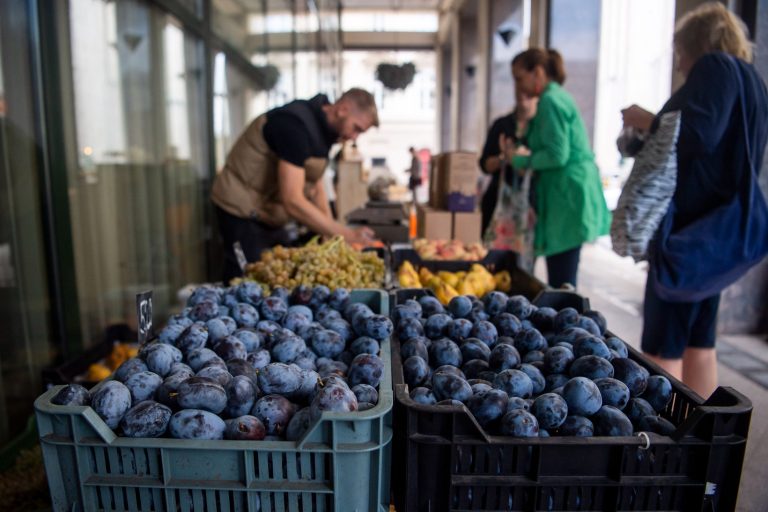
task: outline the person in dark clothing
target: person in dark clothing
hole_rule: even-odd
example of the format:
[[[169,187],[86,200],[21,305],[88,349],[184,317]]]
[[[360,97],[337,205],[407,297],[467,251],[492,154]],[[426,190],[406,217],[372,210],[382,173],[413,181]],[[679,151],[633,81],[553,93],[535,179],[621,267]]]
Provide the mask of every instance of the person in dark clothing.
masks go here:
[[[524,96],[516,93],[516,107],[511,113],[494,120],[488,132],[479,161],[479,166],[483,172],[490,175],[491,179],[481,199],[482,233],[486,232],[495,211],[499,192],[499,186],[502,174],[507,183],[511,185],[514,181],[512,169],[509,164],[516,144],[524,142],[528,122],[535,116],[537,98]]]
[[[681,111],[681,123],[677,149],[677,182],[672,201],[674,205],[673,230],[689,225],[729,202],[738,192],[744,173],[759,172],[768,136],[768,95],[765,84],[751,64],[752,52],[744,23],[719,2],[711,2],[700,6],[682,17],[675,30],[674,45],[678,70],[687,80],[671,97],[657,115],[634,105],[622,111],[625,126],[654,132],[661,114],[672,111]],[[644,307],[644,323],[641,346],[646,355],[703,397],[709,396],[717,387],[717,362],[715,348],[715,336],[720,293],[696,302],[672,302],[660,298],[650,277],[646,284]],[[699,240],[691,240],[691,276],[695,279],[696,265],[694,250]],[[707,237],[717,237],[724,249],[730,239],[726,233],[708,233]],[[656,275],[655,260],[649,257],[649,276]],[[752,149],[753,161],[749,160],[748,147]]]
[[[333,219],[321,178],[327,166],[328,154],[333,143],[353,140],[372,126],[378,126],[378,115],[373,95],[361,89],[349,89],[334,103],[330,103],[325,95],[319,94],[309,100],[297,100],[258,116],[242,133],[228,154],[224,167],[217,175],[212,188],[211,198],[218,216],[225,252],[223,278],[225,283],[241,274],[233,249],[233,243],[240,242],[248,262],[258,260],[262,251],[287,241],[286,224],[293,220],[322,235],[341,235],[351,242],[363,242],[372,238],[373,232],[367,228],[348,228]]]

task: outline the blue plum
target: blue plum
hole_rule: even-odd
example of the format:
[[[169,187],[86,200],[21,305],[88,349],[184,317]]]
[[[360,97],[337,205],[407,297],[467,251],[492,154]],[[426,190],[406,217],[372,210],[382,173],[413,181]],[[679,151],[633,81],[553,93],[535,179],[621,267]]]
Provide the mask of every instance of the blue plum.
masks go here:
[[[515,347],[507,344],[497,344],[491,352],[488,360],[490,369],[495,372],[500,372],[506,370],[517,368],[520,364],[521,360],[519,353]]]
[[[364,336],[358,338],[352,342],[349,348],[352,355],[354,356],[365,353],[377,355],[380,351],[380,347],[378,342],[372,338]]]
[[[217,414],[223,411],[227,404],[227,394],[224,387],[218,382],[212,379],[205,377],[196,376],[183,381],[179,386],[177,400],[180,407],[187,409],[202,409]]]
[[[432,342],[432,343],[428,349],[429,357],[429,362],[431,366],[436,367],[444,365],[461,366],[463,359],[461,350],[456,343],[447,338],[442,338]]]
[[[602,397],[598,386],[590,379],[583,377],[573,377],[563,386],[562,395],[568,405],[569,410],[571,414],[581,416],[590,416],[596,413],[602,406]]]
[[[517,368],[528,375],[533,385],[533,396],[537,395],[543,392],[546,384],[545,382],[545,378],[541,371],[536,367],[531,364],[523,363]]]
[[[206,410],[184,409],[174,414],[171,418],[169,424],[168,431],[173,438],[184,439],[213,440],[218,440],[223,439],[226,426],[225,421],[215,414]]]
[[[162,437],[165,433],[168,427],[172,413],[170,408],[157,402],[150,400],[146,400],[138,403],[127,411],[120,422],[120,427],[124,436],[138,438],[153,438]]]
[[[89,392],[86,388],[79,384],[69,384],[64,387],[51,399],[51,403],[58,405],[69,406],[85,406],[90,404],[91,397]]]
[[[467,406],[479,424],[485,428],[502,417],[506,412],[508,400],[508,396],[503,391],[496,389],[491,389],[481,392],[470,397],[467,401]]]
[[[506,312],[510,313],[517,317],[520,320],[528,319],[535,310],[535,308],[526,297],[519,295],[515,295],[509,297],[505,308]]]
[[[555,317],[553,326],[556,332],[561,332],[570,327],[578,326],[580,316],[577,310],[571,307],[567,307],[560,310]]]
[[[149,371],[145,371],[135,373],[128,377],[124,383],[129,390],[131,395],[132,401],[134,405],[141,401],[154,399],[156,389],[162,384],[163,380],[159,375]]]
[[[631,396],[635,397],[643,394],[648,384],[649,373],[648,370],[641,366],[636,362],[627,358],[619,358],[611,361],[614,371],[614,377],[626,384],[630,391]]]
[[[544,393],[537,397],[534,401],[531,412],[536,418],[541,428],[550,429],[556,429],[563,423],[568,415],[569,407],[564,398],[557,394],[553,393]]]
[[[448,309],[455,318],[464,318],[471,312],[472,308],[472,301],[466,296],[456,296],[450,300],[448,305]]]
[[[538,421],[534,415],[522,409],[514,409],[507,412],[502,416],[500,428],[502,434],[514,437],[539,437],[539,428]]]
[[[352,386],[359,384],[367,384],[377,388],[384,373],[384,363],[382,359],[375,355],[367,354],[360,354],[354,358],[349,366],[348,375],[349,384]]]
[[[468,361],[474,359],[480,359],[488,362],[492,351],[484,342],[476,338],[467,338],[462,345],[461,343],[460,350],[462,355],[462,359]]]
[[[666,419],[655,415],[649,415],[640,419],[637,425],[639,431],[647,431],[656,433],[662,435],[668,436],[675,432],[676,428],[673,423]]]
[[[424,326],[424,332],[425,336],[433,340],[440,338],[446,335],[448,326],[453,321],[449,315],[442,313],[437,313],[428,317]]]
[[[312,419],[317,419],[324,412],[339,412],[344,413],[358,411],[358,402],[355,395],[348,386],[335,383],[336,384],[327,385],[318,390],[310,406]]]
[[[313,422],[310,407],[304,407],[296,412],[291,418],[285,431],[285,436],[288,441],[298,441],[309,429]]]
[[[163,377],[169,374],[171,368],[174,363],[182,361],[182,354],[180,350],[173,346],[166,344],[159,343],[148,347],[144,353],[144,360],[149,371],[153,372]]]
[[[264,424],[256,417],[248,414],[244,414],[234,418],[226,420],[225,425],[224,438],[230,440],[256,441],[265,439],[266,431]]]
[[[456,400],[462,402],[468,399],[472,394],[472,390],[470,384],[463,378],[452,373],[444,371],[435,371],[432,376],[432,390],[437,401],[449,400]]]
[[[412,339],[412,338],[424,335],[424,328],[418,318],[404,318],[397,323],[396,334],[399,339],[404,340]]]
[[[437,401],[431,389],[424,387],[418,387],[411,390],[410,394],[410,398],[419,404],[424,405],[433,405],[437,403]]]
[[[648,377],[646,389],[641,396],[658,412],[660,412],[664,410],[671,399],[673,390],[670,381],[665,377],[661,375],[652,375]]]
[[[118,427],[120,422],[127,411],[131,406],[131,395],[129,390],[123,383],[114,380],[104,382],[92,393],[91,400],[91,406],[96,413],[102,418],[108,427],[114,430]]]
[[[274,321],[279,322],[284,318],[288,311],[288,304],[282,297],[271,296],[263,299],[259,307],[259,311],[261,318]]]
[[[493,382],[493,387],[505,391],[511,397],[528,398],[532,396],[533,390],[533,384],[529,376],[525,373],[519,370],[513,369],[505,369],[497,374]]]
[[[593,355],[588,355],[577,358],[570,366],[569,372],[572,377],[580,376],[593,380],[601,378],[610,377],[614,377],[614,368],[609,360]]]
[[[411,356],[403,362],[403,373],[405,382],[411,389],[422,385],[429,379],[430,373],[430,369],[426,361],[422,358],[418,356]]]
[[[258,386],[261,391],[266,394],[289,394],[294,392],[301,387],[301,370],[297,366],[280,363],[270,363],[261,369],[258,375]]]
[[[631,436],[633,432],[633,427],[631,422],[623,412],[616,408],[609,405],[603,405],[598,412],[593,415],[591,419],[593,423],[595,435],[602,436]]]
[[[583,416],[571,415],[570,414],[560,426],[558,430],[559,435],[567,436],[586,437],[592,437],[594,434],[594,426],[591,420]]]
[[[393,331],[393,323],[387,316],[381,315],[373,315],[365,320],[364,334],[379,341],[382,341],[390,337]]]
[[[471,337],[479,339],[492,348],[497,343],[498,333],[496,326],[492,323],[486,320],[481,320],[474,323],[473,327],[470,333]]]
[[[206,348],[201,348],[188,352],[186,357],[187,363],[194,372],[198,371],[208,362],[212,360],[219,360],[223,361],[213,350]]]
[[[292,417],[299,408],[282,395],[270,394],[259,398],[254,405],[251,414],[256,417],[263,423],[267,435],[283,435]]]
[[[613,378],[601,378],[594,381],[600,391],[604,405],[610,405],[619,409],[624,409],[630,398],[629,388],[622,382]]]
[[[315,332],[310,339],[310,345],[312,349],[318,356],[332,358],[336,357],[344,351],[346,345],[345,338],[335,330],[327,329]]]
[[[249,414],[254,404],[257,397],[257,388],[251,379],[242,375],[238,375],[233,378],[226,388],[227,402],[221,416],[231,418],[235,418]]]
[[[143,360],[137,357],[135,357],[127,360],[120,365],[115,371],[113,375],[113,379],[123,382],[133,374],[148,370],[147,366]]]
[[[376,389],[372,386],[365,384],[358,384],[350,388],[355,395],[359,403],[367,402],[368,403],[374,404],[378,403],[378,393]]]

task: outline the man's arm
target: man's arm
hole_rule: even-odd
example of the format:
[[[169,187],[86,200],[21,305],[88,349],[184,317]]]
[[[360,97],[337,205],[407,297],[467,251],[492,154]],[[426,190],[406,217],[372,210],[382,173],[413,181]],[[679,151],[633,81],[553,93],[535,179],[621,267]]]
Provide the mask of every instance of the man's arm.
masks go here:
[[[278,167],[278,185],[281,202],[290,216],[302,224],[319,234],[329,236],[342,235],[348,243],[366,243],[374,239],[374,232],[369,228],[364,226],[355,228],[349,228],[335,221],[331,216],[314,204],[304,196],[305,175],[304,169],[283,160],[279,160]],[[319,195],[325,196],[324,187]],[[327,206],[327,196],[325,200]]]
[[[312,202],[316,206],[326,215],[330,218],[333,218],[329,203],[327,194],[322,180],[318,180],[315,189],[315,193],[313,197]]]

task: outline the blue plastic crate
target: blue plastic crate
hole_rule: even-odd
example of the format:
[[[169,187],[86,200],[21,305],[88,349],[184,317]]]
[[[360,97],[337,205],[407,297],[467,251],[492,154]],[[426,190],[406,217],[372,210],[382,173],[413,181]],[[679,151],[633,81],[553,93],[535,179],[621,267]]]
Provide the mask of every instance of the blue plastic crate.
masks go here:
[[[54,511],[198,511],[383,512],[389,510],[393,395],[389,339],[381,343],[381,356],[386,366],[380,385],[378,404],[370,410],[352,413],[324,413],[300,441],[209,441],[118,437],[90,407],[57,406],[49,402],[62,386],[53,387],[35,401],[38,428]],[[355,290],[351,297],[353,301],[366,303],[376,312],[388,315],[389,299],[384,292],[376,290]]]

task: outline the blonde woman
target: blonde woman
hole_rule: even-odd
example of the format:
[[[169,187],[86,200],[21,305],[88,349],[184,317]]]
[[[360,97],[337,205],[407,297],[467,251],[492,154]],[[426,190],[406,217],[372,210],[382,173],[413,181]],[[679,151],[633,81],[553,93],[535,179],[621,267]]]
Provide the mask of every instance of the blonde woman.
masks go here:
[[[622,111],[625,126],[647,131],[654,130],[661,114],[672,111],[681,111],[680,137],[677,143],[678,177],[670,212],[673,231],[688,227],[733,199],[753,171],[759,172],[768,134],[768,96],[765,85],[751,64],[752,51],[743,22],[720,3],[710,2],[697,8],[681,18],[676,27],[673,40],[677,69],[687,80],[656,115],[634,105]],[[651,257],[645,293],[642,350],[652,359],[703,397],[708,397],[717,386],[717,365],[715,349],[716,322],[721,290],[713,290],[711,296],[692,302],[673,302],[662,298],[654,277],[658,271],[658,263]],[[686,270],[688,280],[696,281],[699,271],[693,247],[697,244],[715,244],[718,250],[726,249],[732,233],[708,233],[699,239],[690,240],[691,254]]]

